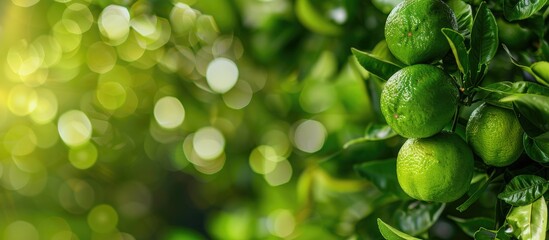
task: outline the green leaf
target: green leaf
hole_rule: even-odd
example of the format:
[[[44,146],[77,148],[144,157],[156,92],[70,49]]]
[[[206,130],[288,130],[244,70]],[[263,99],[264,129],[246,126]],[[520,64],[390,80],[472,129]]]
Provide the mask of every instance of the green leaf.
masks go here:
[[[380,219],[379,218],[377,219],[378,227],[381,233],[386,240],[421,240],[418,238],[416,238],[408,235],[392,227],[384,222]]]
[[[513,230],[512,234],[516,237],[520,239],[545,239],[546,234],[547,220],[547,206],[544,198],[542,197],[536,201],[530,204],[524,206],[514,207],[513,208],[507,217],[507,221],[511,226]]]
[[[514,94],[499,100],[502,102],[513,102],[513,108],[522,127],[529,137],[542,140],[549,140],[549,96],[538,95],[534,94]]]
[[[410,204],[406,205],[399,209],[395,213],[395,219],[398,224],[399,229],[413,236],[416,236],[428,230],[438,219],[442,213],[445,207],[445,203],[430,203],[415,201]]]
[[[495,105],[510,109],[512,109],[512,102],[500,102],[500,100],[508,96],[515,94],[533,94],[544,95],[549,96],[549,88],[543,86],[536,83],[522,81],[516,82],[502,81],[478,88],[478,98]]]
[[[458,32],[462,34],[461,35],[465,36],[469,36],[472,28],[473,22],[472,13],[472,9],[470,5],[461,0],[450,0],[446,2],[451,9],[452,9],[455,14],[457,20],[458,28]]]
[[[533,63],[530,68],[531,68],[532,72],[536,78],[537,81],[547,86],[549,86],[549,62],[544,61],[540,61],[540,62]]]
[[[402,190],[398,182],[396,175],[396,158],[391,159],[365,162],[354,166],[356,172],[362,177],[373,183],[378,189],[382,192],[392,193],[401,198],[405,199],[409,199],[408,195]]]
[[[371,54],[364,52],[358,50],[353,48],[352,50],[353,54],[357,59],[361,66],[368,71],[386,81],[396,72],[402,68],[394,64],[380,59]]]
[[[549,149],[549,142],[547,142],[537,141],[531,138],[526,134],[524,134],[523,139],[523,143],[526,154],[533,160],[539,163],[545,164],[549,163],[549,152],[545,152]]]
[[[448,41],[454,56],[459,69],[463,74],[467,74],[469,71],[469,58],[465,44],[464,40],[465,40],[464,36],[457,32],[452,29],[447,28],[443,28],[442,31]]]
[[[481,79],[481,76],[477,75],[477,69],[481,69],[481,66],[489,63],[491,59],[495,56],[498,46],[498,31],[495,17],[487,7],[486,3],[482,2],[475,16],[471,36],[471,40],[470,44],[471,48],[469,54],[470,61],[470,66],[472,70],[472,75],[474,80]]]
[[[503,12],[506,19],[510,21],[520,20],[525,19],[531,16],[535,13],[539,11],[545,4],[548,0],[503,0]]]
[[[513,178],[505,187],[504,191],[498,194],[498,198],[513,206],[521,206],[529,204],[535,201],[543,195],[547,191],[549,187],[549,183],[543,178],[535,175],[518,175]]]
[[[448,217],[455,222],[460,228],[464,232],[468,235],[472,237],[474,236],[477,231],[481,228],[491,228],[495,226],[495,221],[492,219],[484,217],[479,217],[468,219],[463,219],[451,216]]]
[[[368,126],[364,136],[359,138],[355,139],[349,141],[344,144],[343,148],[346,149],[351,146],[356,144],[365,142],[370,141],[376,141],[385,140],[394,137],[398,135],[397,133],[393,131],[391,127],[385,124],[379,124],[373,123],[369,125]]]
[[[338,35],[342,33],[342,29],[336,24],[325,17],[315,9],[315,5],[309,0],[297,0],[295,3],[295,9],[296,15],[302,24],[309,29],[314,32],[327,35]]]
[[[490,176],[467,200],[455,209],[461,212],[462,212],[468,209],[472,204],[478,200],[487,188],[492,181],[499,174],[496,174],[496,171],[493,171]]]
[[[474,233],[474,239],[477,240],[511,240],[510,236],[507,235],[505,231],[505,227],[500,228],[498,231],[493,230],[489,230],[483,227],[480,227],[479,230]]]

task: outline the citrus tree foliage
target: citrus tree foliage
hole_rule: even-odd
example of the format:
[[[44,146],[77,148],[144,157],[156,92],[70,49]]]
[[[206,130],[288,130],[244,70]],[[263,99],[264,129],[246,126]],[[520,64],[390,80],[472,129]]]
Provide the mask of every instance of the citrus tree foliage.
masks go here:
[[[183,0],[161,1],[133,0],[7,0],[1,2],[0,85],[0,239],[383,239],[469,239],[544,239],[546,230],[549,148],[549,51],[546,22],[548,14],[547,1],[446,1],[456,15],[458,29],[440,28],[452,50],[441,60],[433,64],[450,74],[461,91],[459,110],[448,129],[464,136],[468,117],[478,104],[485,102],[514,111],[523,131],[524,151],[515,164],[499,168],[484,165],[477,156],[469,193],[449,204],[413,200],[400,188],[396,175],[396,156],[405,140],[386,124],[379,105],[384,82],[406,65],[393,57],[384,39],[384,23],[391,9],[401,1],[321,0]]]

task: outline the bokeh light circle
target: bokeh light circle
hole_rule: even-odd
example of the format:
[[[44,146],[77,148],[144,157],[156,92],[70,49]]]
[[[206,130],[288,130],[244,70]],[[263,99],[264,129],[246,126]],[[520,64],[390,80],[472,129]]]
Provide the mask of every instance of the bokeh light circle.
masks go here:
[[[111,232],[115,230],[118,223],[118,215],[115,209],[111,206],[106,204],[102,204],[95,207],[89,212],[87,219],[88,224],[93,231],[100,233],[107,233]]]
[[[160,126],[167,129],[172,129],[177,127],[181,125],[185,118],[185,110],[181,102],[177,98],[168,96],[162,98],[157,101],[154,107],[154,115],[155,119]]]
[[[235,85],[238,79],[239,71],[237,66],[232,60],[225,58],[221,57],[215,59],[209,63],[207,67],[206,76],[208,84],[212,90],[218,93],[225,93],[232,89]]]
[[[71,147],[69,151],[69,161],[74,167],[82,170],[87,169],[91,167],[96,163],[98,155],[98,151],[93,143],[88,142],[84,144],[76,147]]]
[[[39,237],[39,233],[35,226],[28,222],[19,220],[11,223],[4,229],[3,238],[1,239],[18,240],[36,240],[40,239]]]
[[[86,114],[81,111],[77,110],[71,110],[66,112],[59,118],[58,123],[58,131],[61,138],[68,146],[78,146],[83,144],[87,142],[91,138],[92,132],[92,126],[90,121]]]
[[[197,131],[194,135],[193,142],[193,146],[194,150],[199,157],[203,159],[208,160],[214,159],[218,157],[223,153],[225,145],[225,139],[222,133],[217,129],[213,127],[203,127]]]
[[[297,148],[302,151],[309,153],[313,153],[319,151],[323,147],[325,140],[327,136],[327,131],[323,124],[315,120],[305,120],[300,123],[296,128],[294,134],[294,143]]]

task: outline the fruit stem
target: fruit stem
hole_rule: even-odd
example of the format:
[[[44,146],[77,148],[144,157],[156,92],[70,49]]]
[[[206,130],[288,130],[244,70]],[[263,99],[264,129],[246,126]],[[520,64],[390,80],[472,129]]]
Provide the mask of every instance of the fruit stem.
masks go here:
[[[458,118],[461,107],[461,105],[458,105],[456,109],[456,112],[455,112],[452,125],[451,130],[452,133],[456,131],[455,130],[457,126]]]

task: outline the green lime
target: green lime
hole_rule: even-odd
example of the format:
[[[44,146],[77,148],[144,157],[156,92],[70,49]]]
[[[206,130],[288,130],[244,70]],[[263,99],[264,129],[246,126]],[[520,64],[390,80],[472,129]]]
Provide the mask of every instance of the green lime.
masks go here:
[[[522,139],[523,135],[523,131],[513,111],[508,109],[498,107],[484,103],[474,110],[471,115],[466,127],[466,138],[474,153],[481,157],[487,165],[501,167],[509,165],[516,161],[522,153],[523,149]]]
[[[526,29],[522,28],[518,23],[510,23],[501,18],[497,19],[498,32],[499,40],[507,46],[512,49],[523,49],[527,47],[532,44],[532,33]]]
[[[390,13],[386,21],[385,28],[385,37],[389,48],[395,57],[406,64],[427,63],[433,61],[439,60],[447,54],[450,48],[446,38],[441,31],[442,28],[448,28],[457,30],[457,23],[455,15],[449,6],[445,3],[439,0],[405,0],[396,6]]]
[[[381,110],[388,124],[398,133],[402,136],[409,138],[423,138],[432,136],[441,131],[446,125],[450,123],[455,113],[457,106],[459,93],[456,87],[452,83],[451,77],[445,73],[439,68],[429,65],[419,64],[406,67],[398,71],[389,78],[382,91],[381,96]]]
[[[401,148],[398,154],[396,168],[398,181],[402,189],[412,198],[425,201],[440,202],[450,202],[456,200],[468,191],[473,174],[474,166],[473,153],[464,141],[458,135],[444,132],[442,132],[432,137],[420,139],[408,139]]]

